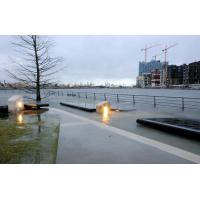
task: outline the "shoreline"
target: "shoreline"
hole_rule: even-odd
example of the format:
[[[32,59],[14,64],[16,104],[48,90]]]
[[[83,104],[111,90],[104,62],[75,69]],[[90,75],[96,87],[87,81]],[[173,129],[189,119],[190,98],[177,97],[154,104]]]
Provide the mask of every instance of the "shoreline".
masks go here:
[[[188,88],[172,87],[167,88],[165,87],[147,87],[143,88],[135,87],[78,87],[62,88],[40,88],[43,90],[64,90],[81,89],[142,89],[140,90],[147,89],[153,89],[157,90],[161,89],[172,90],[200,90],[200,85],[199,88]],[[27,90],[27,88],[0,88],[0,90]]]

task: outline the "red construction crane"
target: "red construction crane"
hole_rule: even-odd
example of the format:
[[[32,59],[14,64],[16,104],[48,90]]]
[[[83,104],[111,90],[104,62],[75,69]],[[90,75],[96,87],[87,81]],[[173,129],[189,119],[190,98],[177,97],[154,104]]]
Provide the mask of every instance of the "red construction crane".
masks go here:
[[[164,72],[163,83],[164,85],[168,85],[167,74],[167,55],[168,49],[169,49],[178,45],[178,43],[174,44],[169,46],[167,46],[161,51],[163,51],[165,55],[165,60],[164,58],[165,64]]]
[[[145,55],[145,62],[147,62],[147,50],[153,48],[154,47],[161,46],[161,44],[157,44],[155,45],[149,46],[149,48],[146,44],[145,46],[146,47],[140,50],[143,51],[144,51]]]

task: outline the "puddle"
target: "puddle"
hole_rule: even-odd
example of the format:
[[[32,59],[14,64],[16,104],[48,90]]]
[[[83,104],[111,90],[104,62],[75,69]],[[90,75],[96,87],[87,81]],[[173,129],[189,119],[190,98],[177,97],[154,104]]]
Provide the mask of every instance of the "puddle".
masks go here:
[[[48,112],[40,114],[37,113],[27,114],[21,114],[17,116],[6,116],[0,117],[0,163],[14,163],[12,164],[19,163],[29,164],[38,163],[44,163],[48,164],[56,162],[57,149],[59,132],[59,117]]]

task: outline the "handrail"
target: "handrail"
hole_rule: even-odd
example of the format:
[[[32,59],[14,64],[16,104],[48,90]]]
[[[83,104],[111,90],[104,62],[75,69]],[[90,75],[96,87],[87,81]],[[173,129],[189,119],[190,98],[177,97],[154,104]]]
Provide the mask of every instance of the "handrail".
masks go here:
[[[61,91],[62,96],[66,95],[69,96],[79,98],[91,99],[95,101],[98,100],[107,100],[111,102],[113,101],[118,103],[122,102],[126,103],[141,104],[152,104],[154,107],[161,106],[177,107],[182,109],[183,111],[185,108],[190,109],[194,109],[195,106],[197,108],[196,109],[200,110],[200,98],[194,97],[175,96],[171,96],[151,95],[130,94],[116,93],[110,93],[90,92],[85,92],[71,91],[67,90],[69,91]],[[59,91],[57,92],[54,91],[53,95],[58,96],[59,96]],[[47,93],[51,96],[51,90]]]

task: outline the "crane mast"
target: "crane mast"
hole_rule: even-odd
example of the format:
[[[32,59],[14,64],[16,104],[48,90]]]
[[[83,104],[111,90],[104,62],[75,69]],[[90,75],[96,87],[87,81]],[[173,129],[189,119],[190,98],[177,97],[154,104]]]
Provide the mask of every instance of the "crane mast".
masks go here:
[[[163,85],[169,86],[168,85],[168,79],[167,75],[168,77],[167,64],[168,66],[167,61],[167,57],[168,49],[172,48],[178,45],[177,43],[169,46],[164,46],[166,47],[162,50],[165,56],[164,57],[164,63],[163,78]]]

